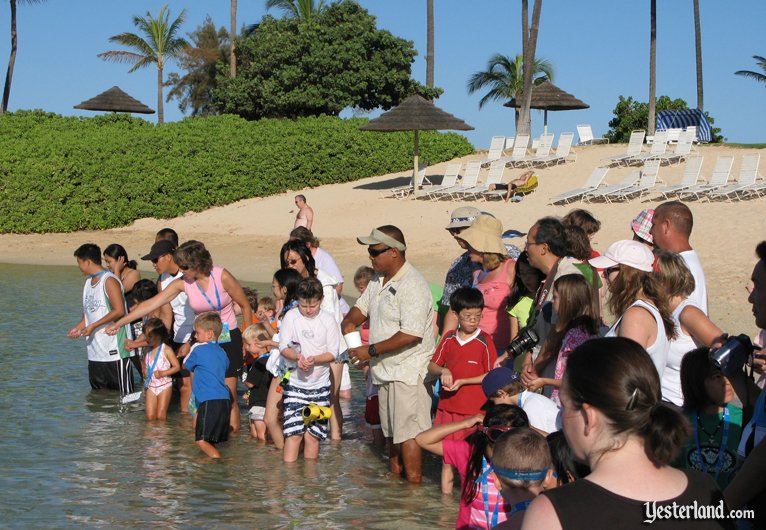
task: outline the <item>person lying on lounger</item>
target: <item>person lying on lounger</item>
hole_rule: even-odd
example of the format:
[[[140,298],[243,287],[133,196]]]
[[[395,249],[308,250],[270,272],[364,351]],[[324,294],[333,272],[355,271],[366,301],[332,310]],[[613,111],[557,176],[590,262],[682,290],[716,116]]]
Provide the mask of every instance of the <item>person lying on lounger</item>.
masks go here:
[[[533,169],[525,172],[518,177],[512,180],[508,183],[490,184],[489,191],[498,190],[508,190],[504,200],[506,203],[515,193],[515,189],[519,187],[527,184],[529,180],[534,174]]]

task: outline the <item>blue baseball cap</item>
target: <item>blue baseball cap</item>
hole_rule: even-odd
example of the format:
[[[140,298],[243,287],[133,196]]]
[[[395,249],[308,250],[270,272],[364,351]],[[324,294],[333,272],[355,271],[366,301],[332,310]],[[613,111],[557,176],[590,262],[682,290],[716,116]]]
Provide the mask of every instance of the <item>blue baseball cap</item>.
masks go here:
[[[520,374],[516,371],[506,367],[500,367],[489,371],[482,381],[482,388],[485,395],[488,399],[497,392],[497,391],[510,384],[520,381]]]

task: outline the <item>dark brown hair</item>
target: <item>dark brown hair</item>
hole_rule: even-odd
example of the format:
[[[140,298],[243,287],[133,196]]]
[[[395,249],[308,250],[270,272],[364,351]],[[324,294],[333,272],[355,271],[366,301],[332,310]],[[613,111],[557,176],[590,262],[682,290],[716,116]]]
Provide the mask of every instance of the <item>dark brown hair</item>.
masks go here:
[[[709,349],[706,347],[702,347],[693,350],[685,354],[681,362],[680,375],[680,380],[683,397],[683,408],[688,411],[701,409],[710,405],[714,404],[705,387],[705,380],[720,371],[714,366],[709,357]]]
[[[562,223],[566,226],[576,226],[582,228],[588,236],[596,233],[601,229],[601,224],[589,211],[582,209],[573,209],[562,218]]]
[[[173,256],[176,264],[182,269],[190,269],[205,274],[210,274],[213,267],[213,261],[211,255],[203,243],[195,240],[189,240],[176,249]]]

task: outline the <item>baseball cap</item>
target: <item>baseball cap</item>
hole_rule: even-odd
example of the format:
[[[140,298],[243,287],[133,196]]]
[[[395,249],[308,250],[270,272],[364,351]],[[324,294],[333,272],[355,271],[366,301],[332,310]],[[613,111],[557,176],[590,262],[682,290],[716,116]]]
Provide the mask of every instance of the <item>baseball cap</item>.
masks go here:
[[[175,247],[171,241],[165,240],[160,240],[153,244],[149,253],[141,258],[143,260],[153,260],[157,259],[162,256],[167,254],[171,254],[175,251]]]
[[[637,241],[629,240],[620,240],[609,246],[603,255],[589,260],[589,263],[594,267],[600,269],[606,269],[621,264],[646,272],[652,272],[652,268],[654,261],[654,255],[645,245]]]
[[[465,228],[470,226],[477,217],[481,214],[480,210],[474,207],[467,206],[465,207],[459,207],[452,212],[450,218],[450,222],[446,227],[447,231],[454,228]]]
[[[489,371],[482,381],[482,389],[488,401],[481,407],[481,410],[488,410],[493,404],[490,398],[493,395],[499,390],[510,384],[520,381],[520,374],[515,370],[505,367],[499,367]]]

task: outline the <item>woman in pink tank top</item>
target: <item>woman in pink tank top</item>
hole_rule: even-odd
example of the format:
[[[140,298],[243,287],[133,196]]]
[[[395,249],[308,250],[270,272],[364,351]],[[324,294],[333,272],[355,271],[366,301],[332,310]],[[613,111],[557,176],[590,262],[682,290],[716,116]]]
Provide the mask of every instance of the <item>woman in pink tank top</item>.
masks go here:
[[[498,353],[505,351],[510,341],[510,320],[506,311],[508,298],[513,284],[515,272],[515,261],[508,257],[507,250],[502,240],[502,223],[490,214],[480,214],[471,225],[458,236],[466,243],[471,261],[481,264],[482,268],[474,273],[472,287],[480,290],[484,297],[484,307],[479,327],[493,338],[494,344]],[[444,332],[455,328],[457,323],[456,318],[445,318]]]
[[[117,329],[126,323],[142,317],[168,303],[182,293],[187,293],[190,306],[196,314],[214,311],[220,315],[224,328],[218,340],[219,345],[226,351],[229,362],[229,367],[226,373],[225,381],[232,394],[232,403],[230,423],[234,433],[240,430],[240,415],[236,397],[237,380],[241,373],[243,357],[242,339],[233,307],[234,301],[241,307],[243,322],[252,322],[252,311],[242,287],[233,275],[224,268],[214,265],[210,254],[202,242],[190,240],[184,243],[174,252],[174,260],[183,273],[183,277],[173,281],[155,296],[142,304],[109,328]],[[180,359],[188,353],[188,346],[184,345],[177,354]],[[184,388],[190,388],[190,378],[185,374],[183,384]],[[182,407],[186,407],[182,395]]]

